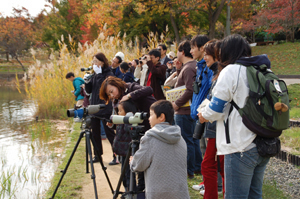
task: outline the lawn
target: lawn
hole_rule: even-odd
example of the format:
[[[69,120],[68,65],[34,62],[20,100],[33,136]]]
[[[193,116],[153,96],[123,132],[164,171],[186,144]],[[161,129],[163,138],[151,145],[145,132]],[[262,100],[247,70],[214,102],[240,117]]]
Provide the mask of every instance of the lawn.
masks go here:
[[[0,58],[0,73],[24,73],[24,72],[21,65],[20,64],[16,59],[9,58],[9,61],[7,61],[6,57],[2,56]],[[34,60],[32,56],[29,52],[27,52],[22,56],[21,56],[18,58],[24,66],[26,70],[27,70],[30,65],[34,63]],[[35,58],[39,60],[43,63],[46,63],[49,55],[48,56],[47,50],[37,50],[35,56],[37,57]]]
[[[287,43],[270,45],[266,46],[258,46],[252,47],[252,54],[254,55],[267,54],[271,62],[271,67],[273,72],[278,75],[278,74],[285,75],[300,75],[300,42],[295,43],[291,43],[289,42]]]
[[[300,84],[293,84],[288,86],[289,99],[291,100],[290,105],[290,106],[293,111],[293,108],[300,108]],[[300,118],[300,115],[299,116]]]
[[[263,198],[266,199],[286,199],[290,198],[289,196],[285,194],[280,190],[276,187],[276,184],[272,184],[269,182],[265,181],[263,185]],[[201,181],[202,183],[202,176],[195,176],[195,178],[193,179],[188,179],[188,185],[189,189],[190,199],[200,199],[204,197],[200,195],[198,191],[192,189],[192,185],[199,184]],[[219,199],[223,199],[223,195],[219,195]]]

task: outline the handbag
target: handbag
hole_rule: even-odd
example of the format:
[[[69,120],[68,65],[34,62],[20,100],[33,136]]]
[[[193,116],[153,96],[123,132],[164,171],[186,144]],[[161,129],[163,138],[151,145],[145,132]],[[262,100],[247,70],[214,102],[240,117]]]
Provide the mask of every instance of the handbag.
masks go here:
[[[257,150],[259,155],[263,157],[273,157],[277,155],[280,151],[281,150],[281,146],[280,139],[277,137],[273,138],[269,138],[258,136],[257,136],[254,141],[255,145],[256,143]]]

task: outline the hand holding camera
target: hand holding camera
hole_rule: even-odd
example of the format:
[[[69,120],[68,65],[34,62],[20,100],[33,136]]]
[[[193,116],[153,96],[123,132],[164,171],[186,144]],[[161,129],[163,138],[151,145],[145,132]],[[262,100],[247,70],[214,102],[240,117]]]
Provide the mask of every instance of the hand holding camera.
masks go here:
[[[168,69],[172,69],[173,67],[173,61],[169,61],[168,63],[167,61],[167,65]]]

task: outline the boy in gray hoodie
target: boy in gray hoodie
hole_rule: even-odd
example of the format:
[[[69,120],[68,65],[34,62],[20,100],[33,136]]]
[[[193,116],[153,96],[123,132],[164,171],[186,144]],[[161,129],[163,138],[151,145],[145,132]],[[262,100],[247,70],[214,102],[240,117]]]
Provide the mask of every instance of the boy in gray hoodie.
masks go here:
[[[174,116],[174,110],[170,101],[160,100],[151,105],[149,121],[151,129],[147,131],[143,137],[141,138],[139,150],[131,158],[131,170],[135,172],[144,172],[145,177],[146,193],[147,199],[189,199],[187,180],[187,149],[186,144],[181,135],[180,127],[176,125],[172,125]]]

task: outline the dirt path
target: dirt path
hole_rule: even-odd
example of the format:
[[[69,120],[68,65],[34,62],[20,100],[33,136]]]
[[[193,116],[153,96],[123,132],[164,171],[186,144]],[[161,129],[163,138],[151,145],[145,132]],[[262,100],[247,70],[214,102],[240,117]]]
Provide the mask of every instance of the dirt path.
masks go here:
[[[121,164],[111,166],[107,164],[112,160],[112,153],[111,146],[108,140],[102,140],[104,153],[102,157],[104,165],[107,167],[107,172],[113,188],[115,191],[118,182],[121,171]],[[99,199],[109,199],[113,198],[113,196],[106,178],[101,166],[99,162],[94,164],[96,179],[96,181],[98,196]],[[83,185],[82,194],[82,198],[87,199],[95,198],[94,188],[93,181],[91,178],[86,185]],[[120,190],[120,191],[124,191],[123,186],[122,184]],[[89,173],[88,175],[87,173],[87,178],[90,178],[91,173]],[[120,194],[118,198],[120,198]]]

